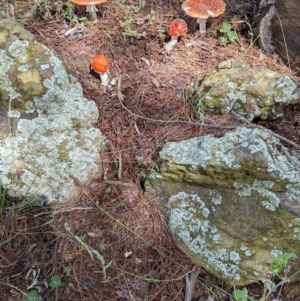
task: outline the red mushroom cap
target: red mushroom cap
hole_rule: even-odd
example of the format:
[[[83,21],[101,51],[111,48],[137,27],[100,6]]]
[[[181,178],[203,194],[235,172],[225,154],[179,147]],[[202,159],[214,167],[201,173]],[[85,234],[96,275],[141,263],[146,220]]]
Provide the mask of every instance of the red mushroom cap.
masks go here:
[[[210,17],[216,17],[224,13],[226,7],[226,3],[221,0],[185,0],[182,4],[182,8],[185,12],[188,15],[192,17],[197,18],[206,19]]]
[[[174,36],[180,36],[186,34],[188,30],[187,24],[184,20],[180,19],[174,19],[170,24],[168,30],[169,35]]]
[[[91,69],[98,73],[103,73],[107,72],[110,66],[110,64],[109,60],[105,55],[101,54],[94,56],[91,63]]]
[[[69,2],[79,5],[95,5],[105,3],[109,0],[69,0]]]

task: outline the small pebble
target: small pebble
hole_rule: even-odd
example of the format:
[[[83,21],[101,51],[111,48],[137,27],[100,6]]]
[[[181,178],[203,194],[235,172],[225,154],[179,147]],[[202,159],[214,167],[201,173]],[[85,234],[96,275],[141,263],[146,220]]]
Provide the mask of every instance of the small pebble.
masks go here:
[[[115,86],[117,84],[117,80],[118,79],[114,78],[110,81],[110,85]]]

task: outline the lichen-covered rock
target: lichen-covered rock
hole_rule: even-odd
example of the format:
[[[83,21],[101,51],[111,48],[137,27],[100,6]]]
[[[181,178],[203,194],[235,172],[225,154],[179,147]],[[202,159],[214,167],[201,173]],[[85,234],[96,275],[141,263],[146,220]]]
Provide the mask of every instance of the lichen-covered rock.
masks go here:
[[[150,174],[146,182],[146,191],[158,195],[167,217],[170,229],[175,241],[191,258],[193,262],[205,268],[228,283],[242,285],[256,281],[266,276],[272,258],[277,255],[288,252],[293,252],[300,256],[300,161],[292,154],[272,135],[259,129],[241,127],[218,138],[211,136],[199,137],[179,142],[171,142],[166,144],[160,153],[160,158],[158,162],[159,170]]]
[[[276,111],[276,107],[280,105],[285,105],[297,102],[300,97],[297,86],[290,76],[277,73],[264,68],[253,69],[244,63],[239,61],[230,60],[220,64],[215,71],[214,71],[203,80],[197,93],[197,102],[201,102],[201,107],[205,110],[215,113],[222,114],[228,114],[232,109],[240,114],[246,116],[250,121],[255,118],[259,118],[264,120],[277,118],[283,116]]]
[[[80,194],[82,187],[87,187],[92,181],[101,176],[101,161],[99,151],[105,147],[105,140],[99,129],[95,128],[98,116],[98,111],[95,103],[83,97],[82,87],[65,69],[62,62],[45,46],[34,41],[33,37],[20,26],[11,20],[1,20],[0,25],[0,168],[0,182],[10,197],[43,199],[49,202],[56,201],[66,202],[75,200]]]

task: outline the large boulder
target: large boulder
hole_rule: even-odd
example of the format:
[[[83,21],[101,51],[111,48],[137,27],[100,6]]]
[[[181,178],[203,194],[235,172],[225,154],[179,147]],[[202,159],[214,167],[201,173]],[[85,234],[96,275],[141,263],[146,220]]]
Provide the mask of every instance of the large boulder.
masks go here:
[[[262,49],[268,53],[276,52],[286,62],[288,66],[296,70],[300,70],[300,10],[299,0],[261,0],[260,3],[259,28],[259,38]]]
[[[19,25],[11,20],[0,20],[0,27],[0,177],[1,185],[10,197],[42,199],[48,202],[56,201],[67,202],[76,200],[80,194],[82,188],[87,188],[93,181],[101,176],[101,160],[99,152],[105,145],[105,140],[100,131],[95,127],[98,117],[98,112],[96,104],[83,97],[82,86],[66,70],[63,64],[53,52],[45,46],[35,41],[33,37]]]
[[[240,114],[246,116],[250,121],[257,117],[263,120],[270,119],[275,119],[283,116],[278,107],[297,102],[300,98],[299,88],[295,82],[290,76],[282,74],[263,68],[251,68],[242,61],[229,60],[219,64],[216,69],[203,80],[199,88],[197,87],[194,96],[198,106],[204,110],[215,113],[222,114],[228,114],[232,109]]]
[[[195,264],[202,266],[221,279],[233,285],[244,285],[266,277],[271,260],[277,255],[288,252],[293,252],[300,256],[300,161],[271,134],[260,129],[241,127],[218,138],[211,136],[198,137],[179,142],[169,142],[162,149],[158,163],[158,171],[152,171],[146,182],[146,191],[158,196],[163,207],[175,242],[187,253]]]

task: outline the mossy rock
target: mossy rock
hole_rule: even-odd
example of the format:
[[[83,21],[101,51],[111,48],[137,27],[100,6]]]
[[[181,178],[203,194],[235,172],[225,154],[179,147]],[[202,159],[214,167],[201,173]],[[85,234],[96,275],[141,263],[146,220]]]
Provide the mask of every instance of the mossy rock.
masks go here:
[[[194,100],[195,104],[207,111],[220,114],[227,114],[233,110],[239,114],[244,116],[251,120],[255,118],[259,118],[263,120],[282,117],[281,113],[277,111],[278,107],[299,101],[300,96],[298,87],[294,80],[289,76],[272,71],[265,68],[250,68],[246,63],[236,60],[229,60],[219,64],[216,69],[201,82],[200,87],[196,87],[195,99]]]
[[[146,182],[146,191],[158,196],[167,218],[171,232],[176,242],[190,257],[195,264],[202,266],[221,279],[232,285],[243,285],[257,281],[267,276],[271,260],[278,254],[293,252],[300,256],[300,161],[271,134],[259,129],[241,127],[218,138],[211,136],[198,137],[178,142],[167,143],[162,149],[158,162],[158,170],[150,173]]]
[[[101,176],[101,162],[100,151],[105,148],[105,139],[96,125],[98,118],[98,112],[96,104],[83,97],[82,87],[75,78],[68,73],[63,63],[50,49],[34,40],[33,36],[11,19],[0,20],[0,159],[0,181],[8,196],[20,199],[39,199],[50,203],[54,201],[67,202],[73,202],[78,199],[83,188],[87,190],[90,184]]]

